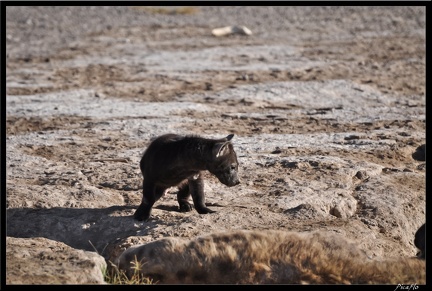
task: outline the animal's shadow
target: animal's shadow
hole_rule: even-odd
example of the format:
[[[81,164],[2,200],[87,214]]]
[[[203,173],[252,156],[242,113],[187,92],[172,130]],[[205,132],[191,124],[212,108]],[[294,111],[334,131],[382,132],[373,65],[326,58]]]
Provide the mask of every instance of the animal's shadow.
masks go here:
[[[42,237],[56,241],[62,242],[73,248],[96,252],[103,255],[105,249],[108,245],[126,237],[133,236],[145,236],[153,229],[162,224],[167,224],[162,220],[152,217],[148,221],[142,222],[138,221],[133,218],[133,213],[136,208],[135,206],[111,206],[113,207],[96,209],[90,208],[71,208],[57,207],[46,209],[22,208],[11,208],[6,210],[6,235],[12,237],[23,238]],[[157,207],[158,208],[170,211],[179,211],[178,207],[162,206]]]

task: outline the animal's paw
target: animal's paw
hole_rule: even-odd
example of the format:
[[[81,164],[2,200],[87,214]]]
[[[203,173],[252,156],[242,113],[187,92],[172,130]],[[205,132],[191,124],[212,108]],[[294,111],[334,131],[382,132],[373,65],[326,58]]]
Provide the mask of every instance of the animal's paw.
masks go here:
[[[139,221],[147,221],[149,219],[150,215],[150,213],[149,212],[144,210],[140,208],[139,208],[135,211],[134,216],[134,218]]]
[[[183,202],[179,205],[180,207],[180,212],[189,212],[193,209],[193,205],[187,202]]]
[[[213,213],[217,212],[206,207],[199,207],[201,208],[196,208],[196,209],[199,214],[203,214]]]

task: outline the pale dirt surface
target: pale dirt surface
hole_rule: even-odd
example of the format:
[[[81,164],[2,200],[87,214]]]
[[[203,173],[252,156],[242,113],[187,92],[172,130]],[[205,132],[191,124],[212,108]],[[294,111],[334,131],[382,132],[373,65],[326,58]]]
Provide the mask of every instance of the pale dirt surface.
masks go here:
[[[414,233],[425,220],[426,197],[425,168],[425,7],[199,7],[185,10],[171,9],[159,10],[140,7],[95,8],[69,7],[7,7],[6,144],[6,225],[8,238],[44,238],[63,243],[73,248],[98,253],[109,262],[128,246],[170,236],[193,238],[200,235],[232,229],[275,229],[295,231],[326,230],[355,241],[372,258],[415,255]],[[234,133],[233,143],[239,157],[241,185],[229,189],[208,173],[205,185],[207,204],[216,214],[179,213],[174,188],[157,202],[149,222],[136,222],[132,216],[141,199],[142,178],[138,162],[150,139],[168,132],[218,138]],[[217,38],[211,35],[211,29],[227,25],[246,25],[254,34],[250,36],[235,35]],[[27,283],[15,270],[20,260],[7,256],[7,283]]]

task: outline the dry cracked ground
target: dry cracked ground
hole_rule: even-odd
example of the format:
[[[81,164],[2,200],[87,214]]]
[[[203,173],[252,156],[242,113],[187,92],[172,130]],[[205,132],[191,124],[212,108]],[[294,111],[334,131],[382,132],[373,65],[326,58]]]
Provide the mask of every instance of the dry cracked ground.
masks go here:
[[[235,229],[274,229],[306,232],[318,230],[334,232],[357,243],[372,259],[415,256],[414,233],[426,220],[425,143],[426,139],[425,100],[425,7],[97,7],[35,7],[6,7],[6,244],[6,284],[105,284],[101,270],[130,246],[169,236],[188,238]],[[238,156],[241,184],[230,189],[206,172],[205,188],[207,205],[218,212],[205,215],[179,212],[174,187],[156,203],[149,222],[137,222],[132,216],[141,199],[142,183],[139,161],[150,139],[165,133],[190,134],[219,139],[234,132],[233,143]],[[228,25],[246,25],[253,35],[212,36],[211,29]]]

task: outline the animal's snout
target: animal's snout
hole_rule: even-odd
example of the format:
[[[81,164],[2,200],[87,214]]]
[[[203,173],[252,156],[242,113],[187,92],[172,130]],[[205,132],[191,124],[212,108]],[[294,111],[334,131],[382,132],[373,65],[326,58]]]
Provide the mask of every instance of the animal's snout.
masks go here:
[[[236,179],[231,180],[228,186],[232,187],[233,186],[239,185],[241,183],[239,179],[238,178],[234,178]]]
[[[225,171],[223,172],[216,172],[214,173],[217,178],[219,179],[219,181],[225,185],[230,187],[235,186],[241,183],[236,171],[231,171],[229,172]]]
[[[227,186],[231,187],[240,184],[240,180],[236,177],[230,177],[225,176],[221,177],[218,177],[220,182],[221,182]]]

